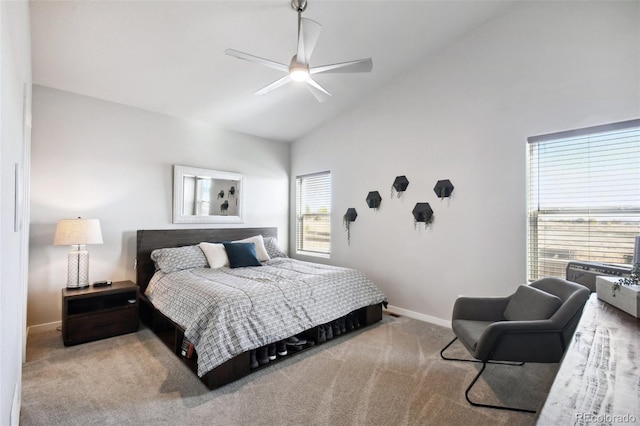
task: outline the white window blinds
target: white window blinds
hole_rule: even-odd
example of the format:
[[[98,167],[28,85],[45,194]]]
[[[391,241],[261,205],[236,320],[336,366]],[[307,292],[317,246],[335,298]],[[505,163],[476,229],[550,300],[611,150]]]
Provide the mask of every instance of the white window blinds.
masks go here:
[[[640,119],[624,122],[529,138],[528,181],[528,261],[529,279],[534,280],[549,276],[565,277],[567,263],[572,260],[622,264],[632,264],[635,236],[640,235]]]
[[[306,254],[326,256],[330,255],[330,226],[331,204],[331,176],[329,171],[308,175],[296,177],[296,251]]]

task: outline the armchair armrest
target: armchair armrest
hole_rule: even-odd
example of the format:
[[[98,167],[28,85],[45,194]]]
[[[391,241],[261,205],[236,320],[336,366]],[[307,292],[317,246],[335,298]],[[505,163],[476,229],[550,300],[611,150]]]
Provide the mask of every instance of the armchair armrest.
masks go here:
[[[465,320],[488,321],[504,321],[503,313],[510,299],[510,296],[507,297],[459,297],[455,302],[452,315],[452,320],[461,319]]]
[[[518,361],[531,362],[557,362],[565,349],[565,344],[561,329],[553,320],[545,320],[517,321],[502,321],[491,324],[485,330],[478,342],[474,355],[477,359],[484,360]]]

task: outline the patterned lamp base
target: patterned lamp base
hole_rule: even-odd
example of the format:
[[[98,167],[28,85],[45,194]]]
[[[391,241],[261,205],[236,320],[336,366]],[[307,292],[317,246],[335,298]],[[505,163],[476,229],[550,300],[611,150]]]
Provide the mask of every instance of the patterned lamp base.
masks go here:
[[[89,286],[88,271],[89,273],[89,252],[84,249],[84,245],[80,245],[77,250],[70,251],[68,254],[68,275],[67,288],[84,288]]]

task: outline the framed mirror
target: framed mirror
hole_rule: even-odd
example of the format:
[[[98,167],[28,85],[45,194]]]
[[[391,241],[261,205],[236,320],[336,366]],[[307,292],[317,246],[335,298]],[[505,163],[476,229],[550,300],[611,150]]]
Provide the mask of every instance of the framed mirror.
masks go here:
[[[173,223],[243,223],[242,209],[243,191],[243,175],[236,173],[174,165],[173,202]]]

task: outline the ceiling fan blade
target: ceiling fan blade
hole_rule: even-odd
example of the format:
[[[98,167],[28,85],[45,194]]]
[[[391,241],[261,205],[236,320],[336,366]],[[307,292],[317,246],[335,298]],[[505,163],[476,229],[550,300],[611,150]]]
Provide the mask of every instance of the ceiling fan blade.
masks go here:
[[[310,74],[325,73],[346,73],[369,72],[371,71],[373,66],[373,62],[371,58],[370,58],[340,63],[313,67],[309,70]]]
[[[232,49],[226,49],[225,54],[244,60],[265,66],[279,70],[284,72],[288,72],[289,68],[287,65],[252,55]]]
[[[288,74],[283,77],[273,82],[259,90],[255,92],[254,91],[254,95],[263,95],[272,91],[282,86],[287,83],[291,80],[290,76]]]
[[[321,103],[329,99],[332,95],[326,90],[311,78],[306,79],[307,87],[317,100]]]
[[[298,60],[308,64],[311,56],[319,37],[322,27],[318,22],[305,18],[301,18],[300,20],[297,55]]]

